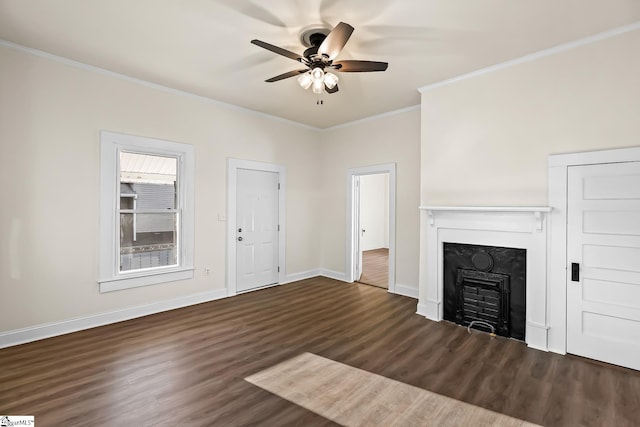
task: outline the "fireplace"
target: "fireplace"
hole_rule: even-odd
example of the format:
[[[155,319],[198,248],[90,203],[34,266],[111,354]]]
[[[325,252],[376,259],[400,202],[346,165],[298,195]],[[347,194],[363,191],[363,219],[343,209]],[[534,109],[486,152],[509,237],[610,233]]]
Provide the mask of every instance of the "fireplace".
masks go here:
[[[468,207],[426,206],[421,208],[421,231],[420,296],[416,312],[434,321],[448,320],[465,325],[477,319],[486,321],[498,334],[525,341],[528,346],[542,350],[549,350],[550,322],[548,315],[550,305],[558,305],[563,301],[548,300],[547,277],[547,259],[548,215],[551,209],[547,207]],[[451,251],[451,243],[459,245],[452,261],[445,261],[445,254]],[[448,286],[453,286],[454,293],[447,291]],[[458,282],[458,292],[454,291]]]
[[[444,296],[443,319],[459,324],[490,332],[494,332],[498,335],[523,340],[525,336],[526,302],[526,249],[495,247],[443,242],[443,276]]]

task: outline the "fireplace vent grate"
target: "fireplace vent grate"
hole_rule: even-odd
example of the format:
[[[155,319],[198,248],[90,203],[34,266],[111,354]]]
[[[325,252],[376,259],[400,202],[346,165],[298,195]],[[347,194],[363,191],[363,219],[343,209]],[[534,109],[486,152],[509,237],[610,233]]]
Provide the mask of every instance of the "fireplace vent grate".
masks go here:
[[[501,274],[488,273],[472,270],[458,270],[456,287],[458,294],[458,301],[456,313],[457,323],[466,326],[470,326],[490,332],[495,332],[500,336],[510,336],[509,307],[509,277]],[[483,323],[491,325],[488,329]]]

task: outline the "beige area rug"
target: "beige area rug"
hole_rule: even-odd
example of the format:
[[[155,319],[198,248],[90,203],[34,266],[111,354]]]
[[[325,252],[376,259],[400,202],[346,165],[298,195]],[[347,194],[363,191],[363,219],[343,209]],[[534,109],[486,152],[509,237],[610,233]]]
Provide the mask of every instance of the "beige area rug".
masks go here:
[[[244,380],[344,426],[523,426],[536,426],[536,425],[437,394],[375,374],[309,353],[305,353],[248,377]]]

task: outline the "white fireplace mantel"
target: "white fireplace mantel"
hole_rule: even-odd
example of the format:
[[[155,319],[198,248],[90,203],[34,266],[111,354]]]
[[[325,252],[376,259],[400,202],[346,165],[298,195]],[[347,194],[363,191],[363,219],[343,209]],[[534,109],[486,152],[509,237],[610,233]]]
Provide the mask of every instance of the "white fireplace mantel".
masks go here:
[[[516,213],[520,213],[533,214],[536,221],[536,227],[537,231],[542,231],[542,224],[543,214],[547,213],[551,211],[551,207],[537,207],[515,206],[511,207],[507,206],[496,207],[490,206],[421,206],[420,209],[426,211],[428,216],[430,225],[434,224],[436,212],[471,212]]]
[[[525,341],[531,347],[548,351],[547,292],[547,264],[548,218],[551,208],[542,206],[537,207],[505,206],[500,207],[474,206],[421,206],[422,220],[421,246],[424,250],[421,263],[420,284],[420,296],[417,312],[431,320],[440,321],[443,317],[443,242],[491,246],[519,248],[527,250],[526,281],[526,316]]]

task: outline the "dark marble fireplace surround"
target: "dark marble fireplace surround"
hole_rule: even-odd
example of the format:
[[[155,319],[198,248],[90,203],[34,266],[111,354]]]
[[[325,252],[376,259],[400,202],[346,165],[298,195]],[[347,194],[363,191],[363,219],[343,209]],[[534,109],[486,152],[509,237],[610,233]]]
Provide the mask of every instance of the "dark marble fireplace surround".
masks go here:
[[[476,304],[474,292],[478,292],[478,299],[487,299],[488,305],[496,303],[496,307],[491,307],[488,311],[493,313],[494,309],[500,309],[498,324],[495,333],[520,340],[525,340],[526,304],[526,249],[485,246],[443,242],[444,268],[443,267],[444,295],[443,316],[445,320],[467,326],[472,318],[478,317],[468,309],[463,317],[464,299],[467,298],[467,303]],[[502,291],[502,299],[498,302],[496,293]],[[466,285],[467,295],[463,295],[463,289]],[[478,329],[487,330],[480,325]],[[483,301],[479,305],[486,305]]]

